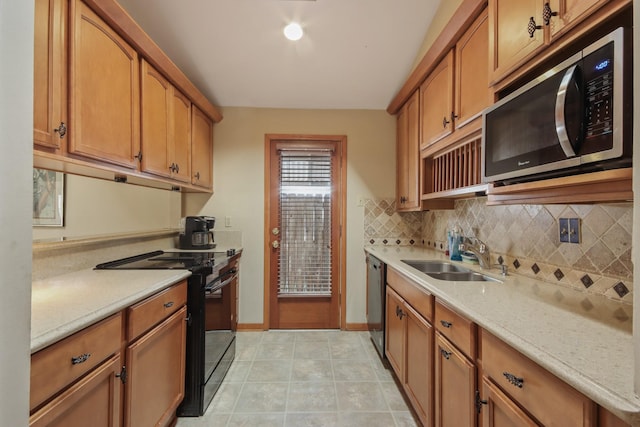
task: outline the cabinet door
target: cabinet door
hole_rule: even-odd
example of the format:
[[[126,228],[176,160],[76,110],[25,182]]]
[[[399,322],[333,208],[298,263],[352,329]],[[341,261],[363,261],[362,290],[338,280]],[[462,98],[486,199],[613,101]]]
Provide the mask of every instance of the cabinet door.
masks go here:
[[[30,427],[83,427],[89,425],[97,427],[116,427],[121,425],[120,408],[120,402],[121,380],[115,376],[121,371],[120,355],[115,355],[90,373],[39,410],[30,417]]]
[[[535,427],[539,425],[523,411],[497,387],[487,378],[483,377],[482,381],[483,399],[482,413],[483,427]]]
[[[166,426],[173,418],[177,407],[183,398],[184,394],[186,321],[185,323],[186,306],[182,308],[132,344],[127,349],[128,378],[125,391],[125,413],[124,418],[126,427],[149,426]]]
[[[71,2],[70,63],[70,80],[69,85],[70,109],[69,153],[75,154],[133,169],[137,167],[137,156],[140,150],[139,83],[138,57],[136,51],[112,30],[105,22],[80,0],[75,0]]]
[[[171,176],[169,149],[170,127],[171,118],[170,111],[170,106],[172,102],[172,86],[161,74],[145,61],[141,60],[141,112],[142,122],[141,145],[142,150],[141,171],[167,177]]]
[[[62,0],[35,0],[34,41],[34,141],[35,145],[56,149],[60,149],[61,139],[65,135],[66,117],[66,2]]]
[[[436,333],[435,366],[435,427],[476,427],[477,419],[474,401],[475,391],[475,367],[469,360],[438,333]]]
[[[530,18],[534,18],[536,25],[542,26],[542,18],[543,0],[489,0],[489,56],[491,61],[490,76],[491,83],[495,83],[503,78],[545,43],[544,31],[541,29],[534,31],[532,38],[528,31]]]
[[[213,122],[199,109],[194,105],[192,105],[191,113],[192,151],[192,184],[211,189],[213,184],[212,176],[213,136]]]
[[[552,16],[548,24],[550,35],[552,39],[572,26],[584,18],[591,12],[597,10],[600,6],[609,0],[550,0],[546,2],[549,5],[551,12],[556,12],[557,16]]]
[[[417,90],[402,108],[397,117],[397,173],[396,206],[398,211],[413,211],[420,210],[419,187],[419,94]]]
[[[405,329],[406,321],[401,314],[404,306],[404,300],[387,285],[386,290],[385,347],[385,353],[390,363],[396,374],[401,381],[404,377],[404,355]]]
[[[455,102],[455,128],[460,129],[471,121],[481,117],[482,110],[491,104],[491,93],[489,89],[489,76],[488,15],[486,9],[472,25],[456,44],[456,61],[455,65],[456,75]]]
[[[171,143],[169,146],[169,157],[175,166],[172,176],[173,179],[185,182],[189,182],[191,178],[191,104],[189,100],[174,87],[172,93],[172,103],[171,108],[172,114]]]
[[[420,149],[423,149],[443,138],[451,133],[453,129],[452,119],[453,113],[453,83],[454,79],[453,56],[453,51],[450,51],[429,75],[425,80],[420,87],[421,116],[420,127],[422,132]]]
[[[434,365],[433,354],[434,331],[432,326],[412,308],[405,304],[406,316],[406,363],[404,381],[404,388],[415,410],[423,425],[428,426],[433,425],[433,363]]]

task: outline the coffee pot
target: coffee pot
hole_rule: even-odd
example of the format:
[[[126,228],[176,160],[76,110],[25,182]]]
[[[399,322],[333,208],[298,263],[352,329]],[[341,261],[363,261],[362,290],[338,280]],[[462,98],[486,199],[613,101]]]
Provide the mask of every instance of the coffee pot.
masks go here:
[[[179,236],[179,247],[182,249],[210,249],[215,248],[216,245],[214,241],[213,229],[215,224],[215,218],[206,216],[189,216],[185,218],[184,225],[184,229]]]

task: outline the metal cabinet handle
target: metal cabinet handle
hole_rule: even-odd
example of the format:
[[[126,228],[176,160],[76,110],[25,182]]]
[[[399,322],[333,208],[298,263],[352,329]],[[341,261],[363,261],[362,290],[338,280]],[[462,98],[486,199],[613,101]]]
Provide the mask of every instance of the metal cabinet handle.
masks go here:
[[[175,167],[175,168],[174,172],[179,173],[179,171],[180,169],[178,164],[176,162]]]
[[[443,349],[440,349],[441,355],[447,360],[449,360],[452,353],[447,351]]]
[[[396,306],[396,314],[399,319],[401,319],[407,314],[398,306]]]
[[[83,363],[87,361],[91,355],[91,353],[85,353],[79,356],[71,357],[71,361],[72,365],[75,365]]]
[[[448,127],[446,126],[450,123],[449,119],[448,121],[446,117],[447,116],[443,117],[443,122],[442,120],[443,128],[444,128]]]
[[[201,179],[200,178],[200,173],[198,172],[196,172],[194,176],[196,179],[197,180]]]
[[[518,377],[508,372],[503,372],[504,377],[513,385],[519,388],[523,388],[524,379],[522,377]]]
[[[169,308],[173,306],[174,304],[174,302],[172,301],[168,301],[170,302],[164,303],[164,306],[165,308]]]
[[[551,17],[558,16],[558,12],[556,11],[552,11],[549,2],[546,2],[543,9],[543,19],[544,25],[549,26],[550,24]]]
[[[64,122],[60,122],[60,123],[59,127],[54,129],[54,133],[58,133],[60,139],[61,139],[66,135],[67,129],[67,128]]]
[[[450,322],[443,320],[441,320],[440,323],[441,323],[443,327],[447,328],[451,328],[453,324]]]
[[[123,384],[126,383],[127,377],[127,371],[126,366],[122,366],[120,373],[115,374],[115,377],[120,379]]]
[[[134,158],[141,162],[143,157],[143,155],[141,151],[139,151],[137,155],[134,156]]]
[[[531,38],[535,37],[534,36],[535,31],[538,30],[542,29],[542,26],[536,24],[534,17],[530,17],[530,19],[527,26],[527,31],[530,37]]]

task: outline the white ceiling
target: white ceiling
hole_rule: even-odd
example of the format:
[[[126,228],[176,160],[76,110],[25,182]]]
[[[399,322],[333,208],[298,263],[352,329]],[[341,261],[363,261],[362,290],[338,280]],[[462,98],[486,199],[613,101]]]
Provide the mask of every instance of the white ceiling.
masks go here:
[[[217,106],[352,109],[385,109],[404,83],[410,72],[427,30],[441,0],[118,0],[121,4],[187,76]],[[288,22],[299,21],[306,35],[299,42],[293,42],[284,38],[282,30]]]

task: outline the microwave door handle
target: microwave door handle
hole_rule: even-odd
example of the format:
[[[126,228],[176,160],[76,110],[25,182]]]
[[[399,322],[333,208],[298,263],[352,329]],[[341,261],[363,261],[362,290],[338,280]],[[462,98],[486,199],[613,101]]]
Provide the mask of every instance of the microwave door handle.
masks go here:
[[[574,157],[576,154],[568,135],[566,127],[565,107],[567,92],[569,85],[574,78],[577,68],[577,64],[568,68],[562,79],[556,96],[555,113],[556,132],[562,149],[567,157]]]

